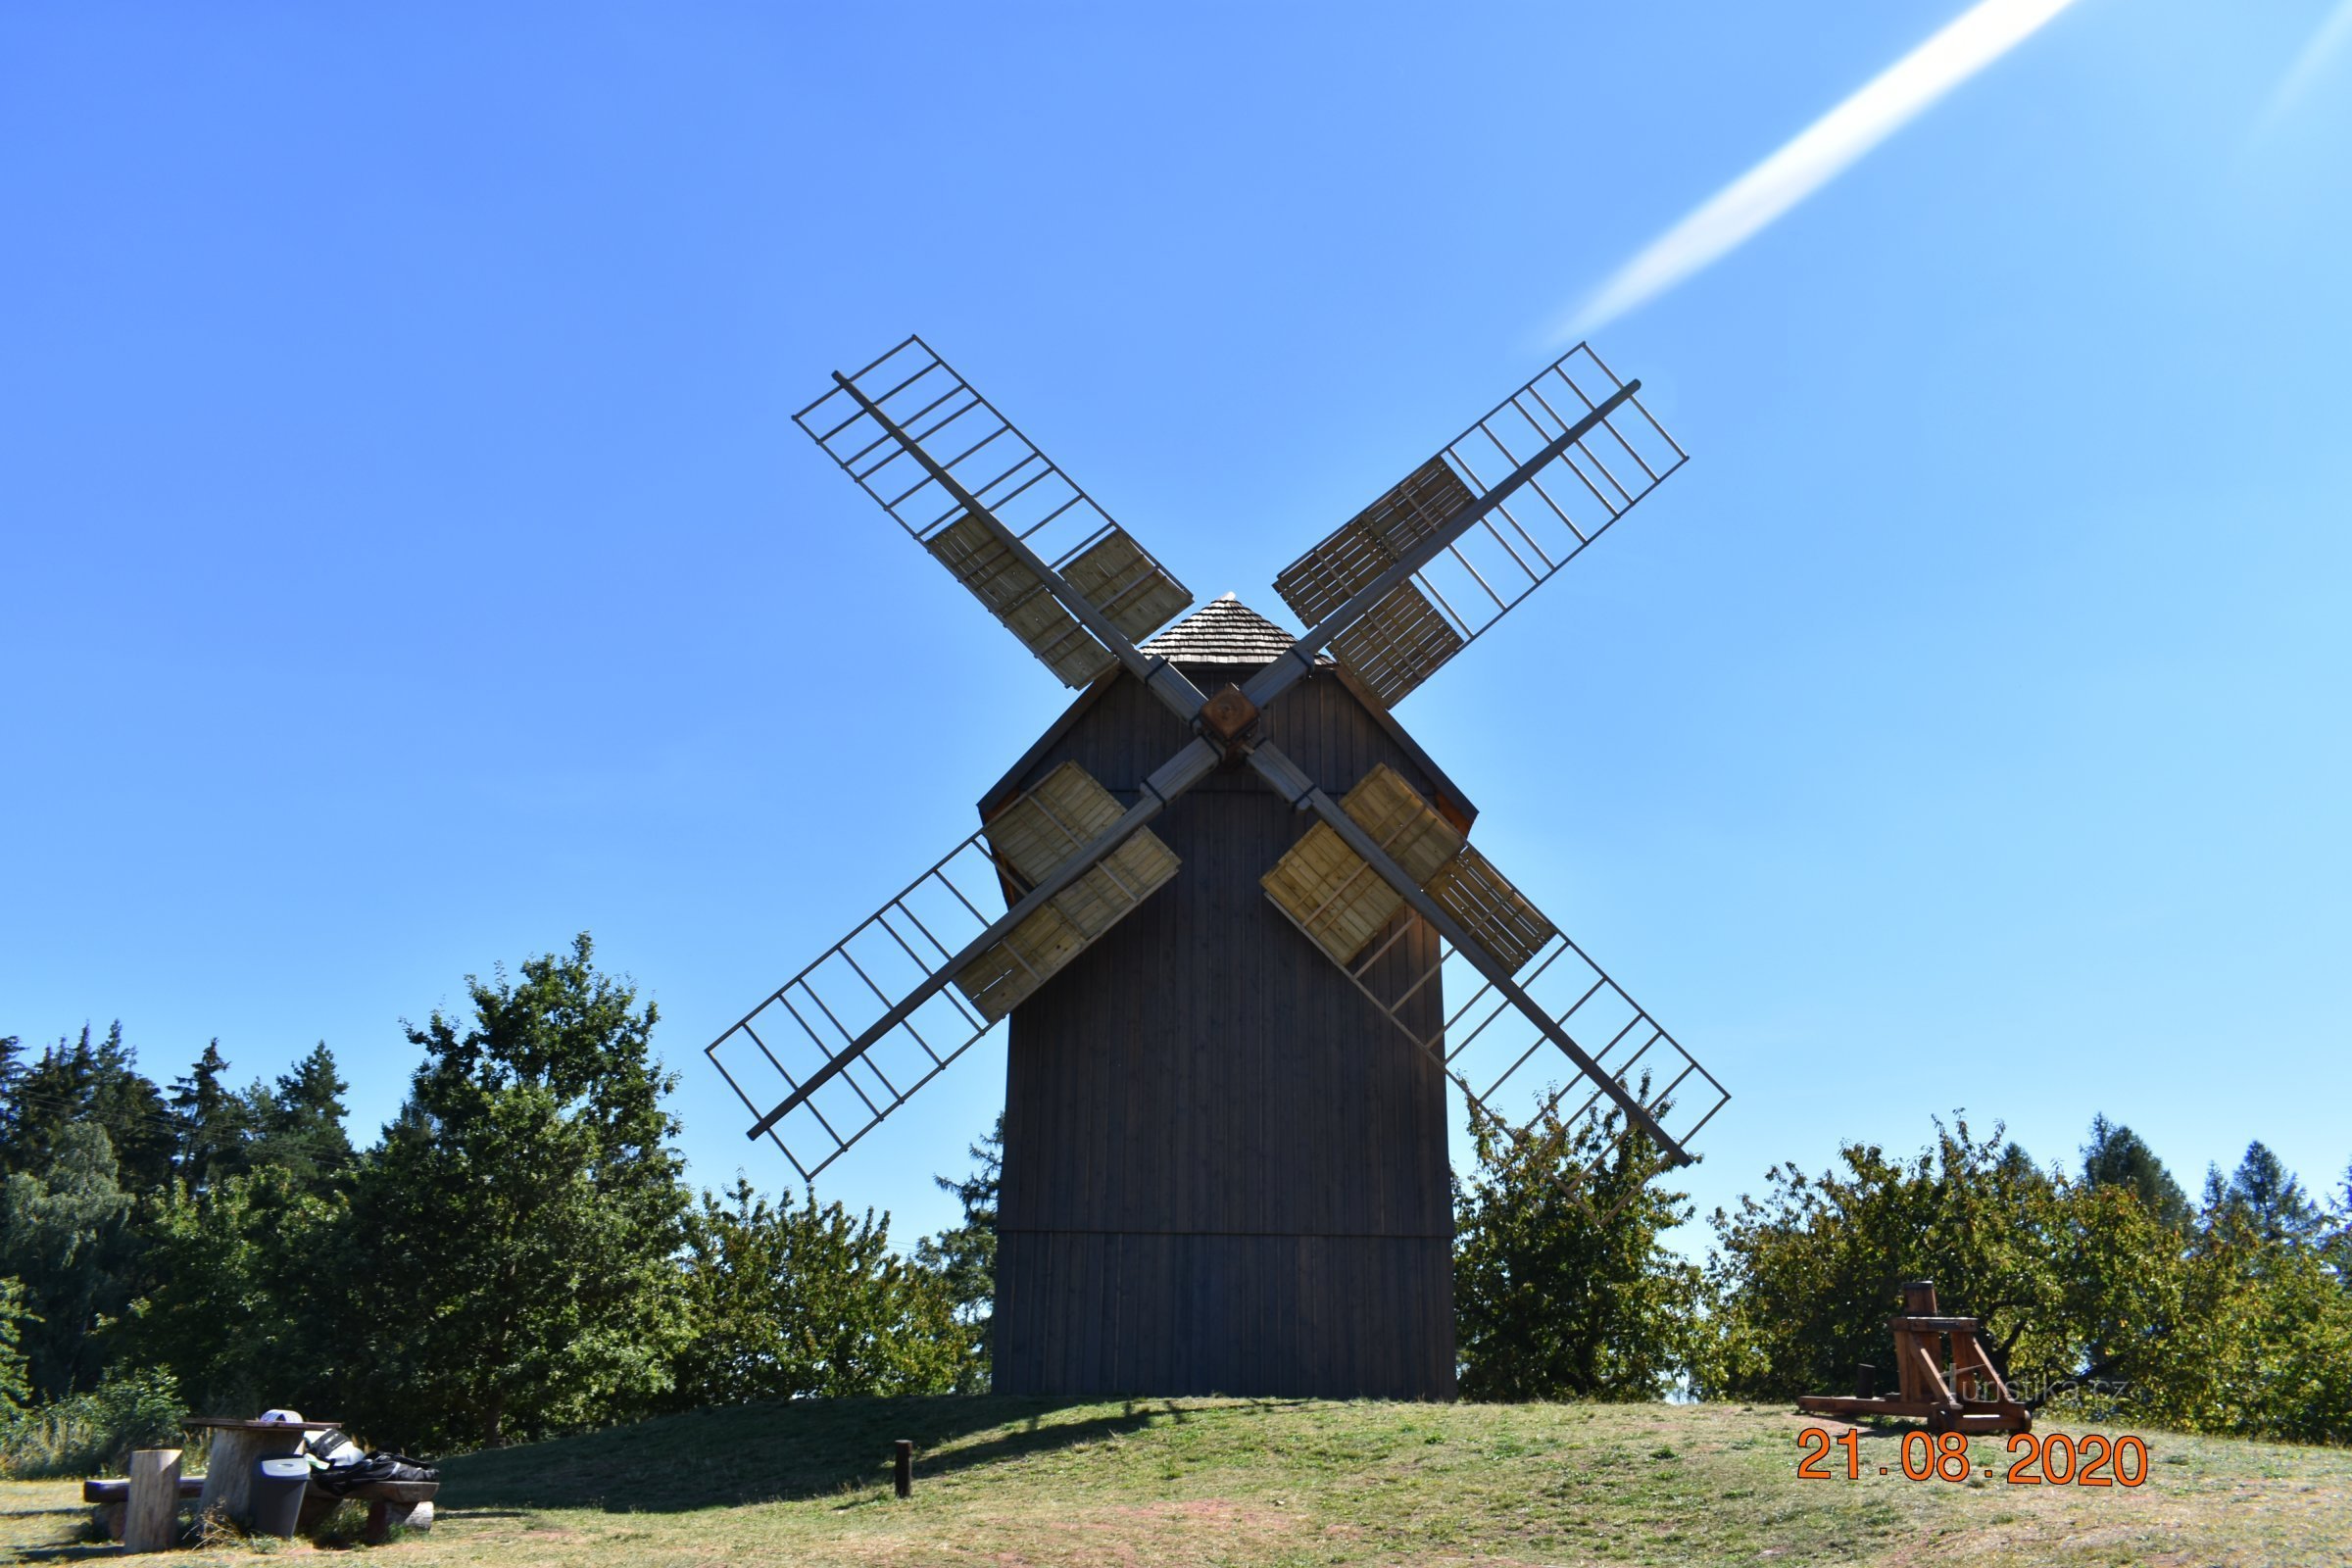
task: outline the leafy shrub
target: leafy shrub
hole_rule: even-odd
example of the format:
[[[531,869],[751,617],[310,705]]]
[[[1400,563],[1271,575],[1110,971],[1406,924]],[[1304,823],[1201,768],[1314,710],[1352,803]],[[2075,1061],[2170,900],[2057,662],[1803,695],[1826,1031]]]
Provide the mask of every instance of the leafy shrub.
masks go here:
[[[129,1452],[137,1448],[181,1446],[180,1434],[186,1412],[173,1378],[163,1370],[110,1372],[97,1388],[16,1415],[0,1432],[0,1474],[19,1479],[76,1478],[124,1471]]]

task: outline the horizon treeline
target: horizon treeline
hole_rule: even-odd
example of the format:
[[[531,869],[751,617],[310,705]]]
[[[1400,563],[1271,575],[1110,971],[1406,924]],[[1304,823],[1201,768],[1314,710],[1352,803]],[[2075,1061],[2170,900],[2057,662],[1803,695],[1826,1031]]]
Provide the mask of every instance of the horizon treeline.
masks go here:
[[[17,1038],[0,1038],[0,1424],[63,1410],[103,1423],[123,1410],[253,1414],[272,1404],[325,1412],[383,1446],[429,1452],[539,1439],[667,1409],[768,1396],[983,1388],[983,1332],[968,1259],[986,1250],[969,1222],[899,1254],[885,1216],[805,1199],[772,1202],[742,1180],[721,1194],[688,1186],[665,1101],[675,1084],[651,1054],[658,1011],[625,982],[599,972],[586,934],[569,949],[468,983],[469,1009],[402,1027],[422,1057],[398,1112],[369,1147],[355,1147],[346,1128],[345,1082],[323,1042],[284,1076],[235,1089],[217,1040],[168,1086],[145,1078],[119,1026],[26,1054]]]
[[[217,1039],[167,1085],[146,1078],[119,1026],[31,1053],[0,1037],[0,1470],[71,1472],[172,1430],[182,1411],[248,1415],[274,1404],[336,1416],[376,1445],[429,1453],[543,1439],[667,1411],[759,1398],[985,1391],[1000,1133],[974,1144],[969,1172],[937,1180],[961,1202],[963,1222],[901,1250],[885,1214],[762,1194],[744,1178],[716,1193],[688,1185],[652,1040],[659,1013],[625,981],[598,971],[586,937],[467,984],[468,1008],[401,1027],[421,1057],[397,1114],[367,1147],[352,1142],[336,1057],[321,1042],[283,1075],[235,1087]],[[2095,1115],[2076,1160],[2040,1165],[1999,1129],[1979,1139],[1957,1112],[1911,1157],[1852,1143],[1818,1176],[1786,1163],[1713,1225],[1706,1262],[1680,1257],[1662,1238],[1692,1212],[1648,1146],[1604,1123],[1515,1141],[1473,1128],[1474,1165],[1455,1179],[1457,1356],[1466,1398],[1775,1399],[1849,1387],[1855,1362],[1885,1362],[1886,1320],[1902,1279],[1934,1278],[1946,1310],[1984,1318],[1997,1368],[2037,1409],[2313,1443],[2352,1440],[2352,1185],[2315,1195],[2260,1142],[2192,1197],[2132,1130]]]

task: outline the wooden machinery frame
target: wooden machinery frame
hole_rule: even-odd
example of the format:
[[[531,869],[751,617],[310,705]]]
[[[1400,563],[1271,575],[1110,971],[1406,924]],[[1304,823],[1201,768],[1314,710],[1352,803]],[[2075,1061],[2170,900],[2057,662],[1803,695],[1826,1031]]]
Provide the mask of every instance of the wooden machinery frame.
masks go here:
[[[1956,1431],[1966,1434],[2031,1431],[2033,1413],[2015,1399],[1992,1364],[1982,1339],[1981,1321],[1974,1317],[1940,1315],[1933,1282],[1915,1280],[1902,1285],[1904,1312],[1891,1321],[1898,1387],[1894,1393],[1878,1396],[1872,1387],[1875,1367],[1860,1367],[1854,1396],[1804,1396],[1795,1402],[1803,1412],[1850,1417],[1872,1415],[1924,1419],[1931,1432]],[[1948,1364],[1943,1345],[1949,1337]]]

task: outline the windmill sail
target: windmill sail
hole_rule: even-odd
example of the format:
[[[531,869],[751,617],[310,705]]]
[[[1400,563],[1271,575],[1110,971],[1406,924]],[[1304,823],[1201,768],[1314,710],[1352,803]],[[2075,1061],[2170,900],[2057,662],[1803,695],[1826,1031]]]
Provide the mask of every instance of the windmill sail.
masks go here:
[[[1074,592],[1132,645],[1191,605],[1193,595],[1009,421],[915,335],[910,337],[796,414],[793,417],[870,496],[1068,686],[1083,687],[1109,668],[1118,657],[1064,599]],[[1039,565],[1061,579],[1058,593]]]
[[[1380,765],[1341,801],[1340,808],[1513,983],[1503,987],[1442,935],[1425,966],[1402,971],[1390,958],[1419,916],[1401,892],[1325,821],[1309,829],[1261,879],[1269,900],[1349,977],[1396,1028],[1437,1058],[1479,1114],[1519,1137],[1554,1114],[1569,1131],[1635,1106],[1660,1129],[1676,1154],[1730,1097],[1711,1074],[1396,773]],[[1424,1035],[1404,1021],[1410,1000],[1432,983],[1469,999],[1450,1010],[1438,1030]],[[1564,1050],[1554,1030],[1582,1043],[1589,1065]]]
[[[705,1049],[757,1122],[752,1136],[766,1133],[806,1180],[810,1180],[954,1061],[1002,1018],[1174,875],[1180,861],[1149,828],[1136,827],[1105,854],[1088,854],[1125,816],[1113,796],[1072,762],[1012,803]],[[1020,906],[1058,877],[1064,882],[1015,921]],[[764,1108],[752,1086],[772,1098]]]
[[[1330,640],[1332,654],[1387,704],[1398,702],[1566,564],[1687,460],[1687,454],[1590,347],[1581,344],[1515,392],[1401,481],[1277,574],[1275,588],[1306,624],[1315,626],[1445,532],[1447,522],[1502,491],[1493,506]],[[1564,441],[1595,413],[1591,429]]]

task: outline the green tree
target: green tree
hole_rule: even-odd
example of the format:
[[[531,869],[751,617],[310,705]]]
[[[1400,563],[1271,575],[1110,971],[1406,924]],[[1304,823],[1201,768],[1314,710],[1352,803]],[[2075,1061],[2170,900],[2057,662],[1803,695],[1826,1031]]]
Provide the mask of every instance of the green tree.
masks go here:
[[[1703,1281],[1699,1270],[1665,1247],[1661,1234],[1690,1215],[1687,1195],[1658,1188],[1665,1161],[1643,1138],[1619,1135],[1615,1116],[1569,1131],[1552,1112],[1521,1138],[1473,1115],[1476,1172],[1455,1194],[1454,1296],[1461,1395],[1469,1398],[1500,1400],[1578,1398],[1645,1400],[1661,1396],[1672,1378],[1690,1368],[1696,1348]]]
[[[321,1040],[289,1073],[279,1076],[271,1087],[256,1084],[245,1096],[250,1139],[244,1157],[250,1167],[283,1169],[306,1191],[322,1191],[337,1187],[348,1178],[355,1156],[345,1126],[344,1094],[349,1086],[340,1074],[331,1052]]]
[[[251,1107],[223,1081],[228,1064],[216,1038],[210,1041],[187,1074],[173,1082],[169,1103],[177,1131],[174,1175],[199,1193],[243,1169]]]
[[[889,1246],[887,1216],[855,1218],[838,1202],[818,1207],[811,1193],[801,1206],[771,1205],[740,1176],[726,1202],[707,1193],[689,1230],[685,1268],[689,1330],[679,1347],[673,1402],[683,1406],[799,1396],[943,1393],[973,1382],[977,1358],[958,1323],[953,1290],[939,1272],[896,1255]]]
[[[1876,1145],[1847,1144],[1839,1152],[1840,1167],[1811,1178],[1791,1162],[1770,1171],[1765,1198],[1742,1197],[1738,1212],[1715,1211],[1718,1245],[1707,1269],[1717,1299],[1717,1338],[1701,1388],[1710,1396],[1779,1399],[1850,1388],[1856,1363],[1886,1364],[1890,1351],[1886,1326],[1905,1279],[1932,1279],[1945,1310],[1983,1319],[1993,1364],[2011,1383],[2043,1384],[2071,1378],[2081,1370],[2082,1350],[2062,1320],[2065,1284],[2054,1262],[2070,1236],[2063,1184],[2038,1170],[2000,1131],[1978,1143],[1962,1118],[1947,1128],[1937,1122],[1936,1143],[1909,1162],[1889,1157]]]
[[[86,1121],[68,1124],[55,1134],[45,1169],[12,1173],[0,1187],[0,1275],[24,1281],[28,1307],[40,1322],[24,1340],[34,1390],[53,1399],[96,1383],[104,1361],[98,1331],[126,1304],[133,1239],[127,1227],[134,1200],[117,1184],[117,1165],[109,1134],[99,1125]]]
[[[2308,1443],[2352,1442],[2352,1298],[2316,1249],[2265,1232],[2252,1213],[2226,1197],[2199,1216],[2197,1232],[2187,1250],[2151,1250],[2144,1255],[2145,1290],[2165,1311],[2140,1339],[2135,1359],[2118,1362],[2132,1388],[2128,1409],[2135,1419],[2191,1430]]]
[[[2127,1126],[2110,1122],[2102,1115],[2095,1115],[2090,1130],[2090,1141],[2082,1150],[2084,1183],[2090,1187],[2117,1186],[2130,1191],[2153,1217],[2170,1226],[2185,1226],[2194,1214],[2186,1195],[2149,1147]]]
[[[26,1069],[21,1060],[22,1049],[20,1036],[0,1036],[0,1177],[18,1168],[11,1156],[21,1144],[25,1105],[20,1092],[26,1076]]]
[[[31,1392],[23,1341],[24,1325],[40,1321],[28,1307],[23,1283],[14,1277],[0,1279],[0,1429],[23,1411]]]
[[[349,1275],[354,1238],[343,1194],[316,1191],[292,1168],[267,1164],[223,1179],[200,1195],[178,1183],[149,1209],[149,1292],[133,1303],[113,1337],[123,1363],[168,1369],[203,1409],[257,1410],[274,1405],[341,1409],[345,1396],[343,1296],[331,1283]]]
[[[173,1121],[157,1087],[137,1070],[135,1053],[124,1041],[119,1020],[97,1041],[85,1025],[77,1041],[62,1039],[20,1074],[10,1093],[15,1111],[5,1124],[6,1145],[0,1148],[0,1169],[13,1172],[46,1170],[67,1128],[86,1123],[106,1132],[122,1189],[134,1195],[161,1190],[171,1177],[174,1133]]]
[[[650,1055],[655,1006],[637,1007],[634,988],[598,972],[584,932],[567,955],[529,958],[518,982],[467,980],[473,1014],[468,1024],[439,1013],[407,1034],[425,1054],[402,1111],[354,1181],[351,1225],[358,1240],[347,1345],[357,1376],[348,1411],[380,1442],[431,1446],[493,1446],[585,1428],[640,1413],[664,1390],[679,1329],[677,1253],[688,1200],[663,1098],[675,1085]]]
[[[989,1378],[997,1243],[996,1227],[1002,1171],[1003,1116],[1001,1112],[991,1129],[967,1149],[976,1168],[962,1180],[935,1175],[935,1185],[957,1198],[963,1212],[962,1223],[917,1243],[915,1262],[941,1275],[956,1305],[956,1315],[969,1339],[971,1349],[970,1373],[957,1392],[986,1392]]]
[[[2253,1141],[2222,1193],[2222,1206],[2242,1214],[2265,1240],[2302,1244],[2316,1240],[2326,1225],[2321,1209],[2309,1200],[2297,1178],[2265,1144]]]

